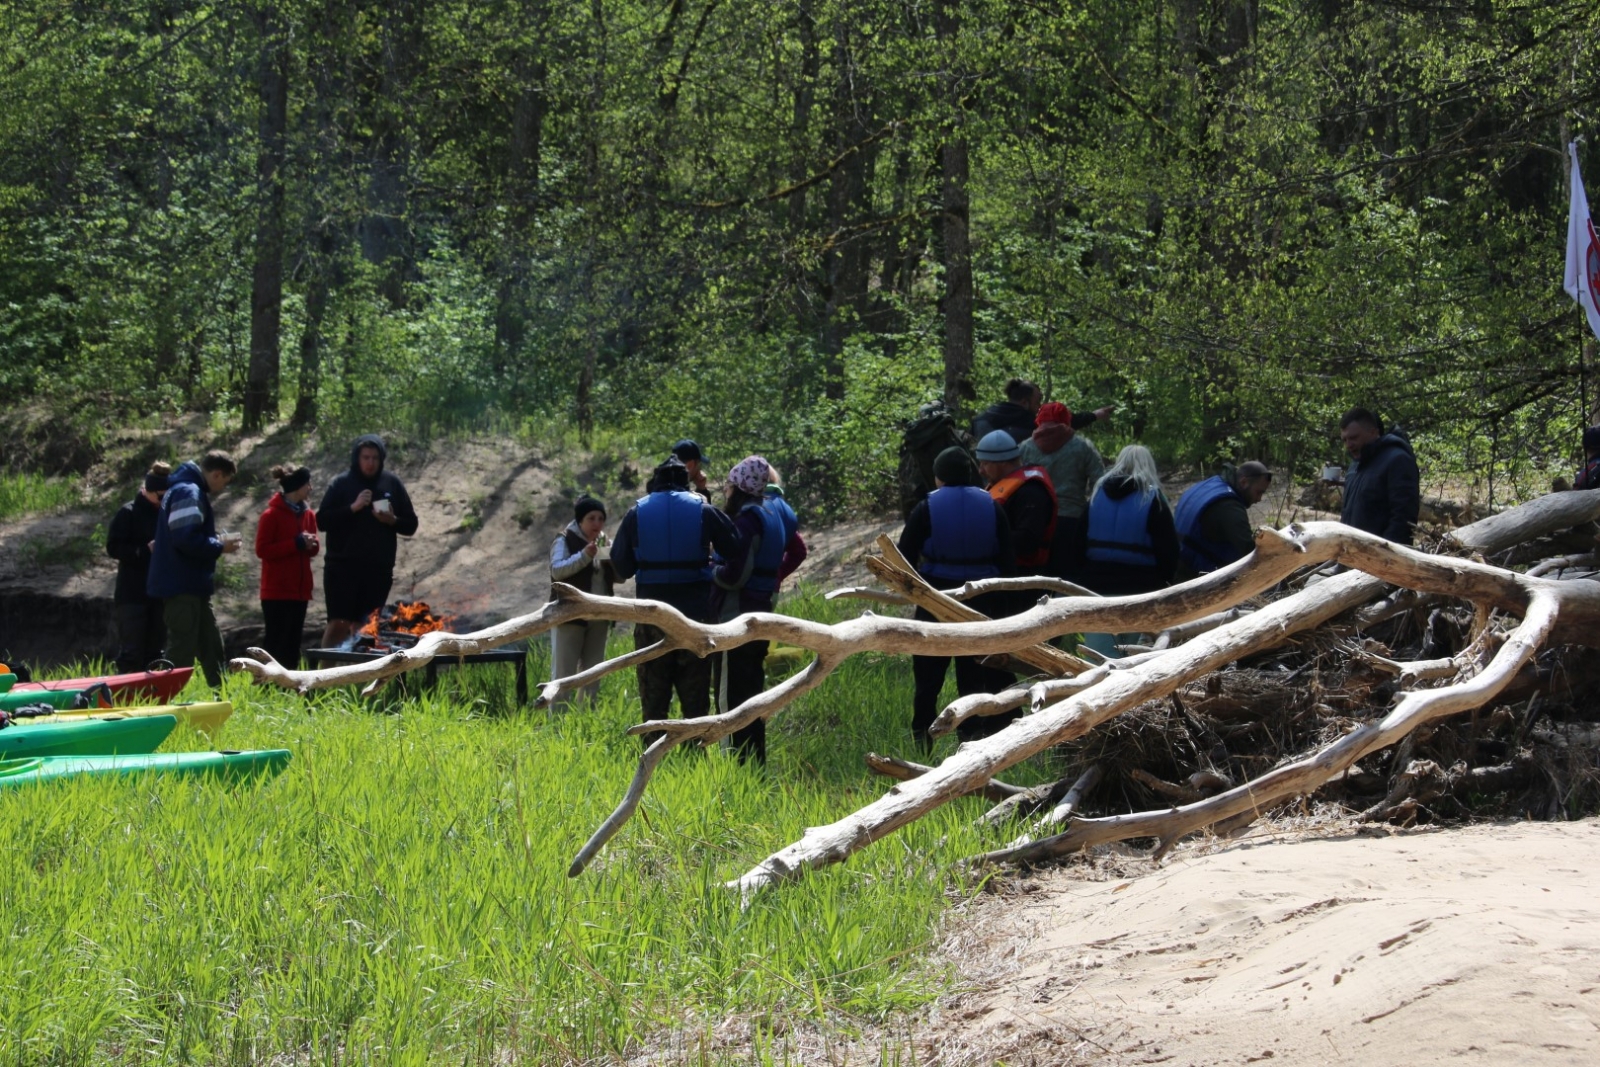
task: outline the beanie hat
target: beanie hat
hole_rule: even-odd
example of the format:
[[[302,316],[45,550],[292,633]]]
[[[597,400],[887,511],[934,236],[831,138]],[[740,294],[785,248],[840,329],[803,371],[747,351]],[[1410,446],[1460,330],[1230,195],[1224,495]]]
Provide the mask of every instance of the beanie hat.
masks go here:
[[[169,475],[152,470],[144,477],[143,487],[147,492],[158,493],[164,492],[169,486]]]
[[[689,484],[689,474],[683,461],[676,455],[671,455],[653,470],[652,485],[660,490],[675,489],[686,489]]]
[[[1054,401],[1042,404],[1036,415],[1035,426],[1043,426],[1049,423],[1058,423],[1070,426],[1072,422],[1072,412],[1063,404]]]
[[[579,497],[574,506],[575,521],[581,522],[589,512],[599,511],[604,519],[606,515],[606,509],[598,499],[586,494]]]
[[[978,443],[976,450],[976,457],[981,462],[991,461],[1001,462],[1017,458],[1020,454],[1020,447],[1014,438],[1006,430],[994,430],[984,436]]]
[[[753,455],[742,460],[730,470],[727,480],[734,487],[752,496],[761,496],[768,482],[769,463],[763,456]]]
[[[296,491],[309,483],[312,475],[309,467],[301,466],[286,474],[279,479],[280,488],[286,494]]]
[[[939,453],[933,463],[933,473],[938,480],[949,486],[963,486],[975,484],[977,473],[971,457],[965,449],[959,446],[950,446]]]

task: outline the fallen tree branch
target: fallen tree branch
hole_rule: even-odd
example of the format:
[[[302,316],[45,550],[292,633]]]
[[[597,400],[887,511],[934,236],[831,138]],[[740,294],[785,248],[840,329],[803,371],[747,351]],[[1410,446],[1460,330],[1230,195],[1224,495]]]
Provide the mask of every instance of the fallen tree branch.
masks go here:
[[[873,773],[899,781],[908,781],[927,773],[932,768],[922,764],[870,752],[864,757],[866,765]],[[1029,794],[1032,790],[991,779],[967,795],[980,795],[992,801],[999,802],[1011,800]]]

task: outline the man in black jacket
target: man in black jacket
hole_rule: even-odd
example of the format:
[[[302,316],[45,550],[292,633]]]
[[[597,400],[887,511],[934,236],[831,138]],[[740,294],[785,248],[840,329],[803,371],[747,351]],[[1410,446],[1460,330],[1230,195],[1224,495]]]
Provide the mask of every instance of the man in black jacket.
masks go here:
[[[1007,381],[1004,388],[1006,400],[986,408],[974,418],[971,428],[973,440],[979,440],[996,430],[1005,430],[1019,444],[1029,439],[1034,432],[1036,415],[1043,401],[1042,389],[1031,380],[1014,378]],[[1111,404],[1093,411],[1072,413],[1071,426],[1076,431],[1085,429],[1097,421],[1109,420],[1113,409]]]
[[[399,536],[412,537],[418,529],[418,518],[401,479],[383,469],[388,451],[382,438],[371,433],[358,438],[352,448],[350,469],[333,478],[322,497],[316,516],[318,528],[322,531],[325,551],[324,590],[329,618],[323,636],[323,647],[332,648],[346,641],[371,613],[385,606],[392,583]]]
[[[1341,442],[1354,461],[1345,473],[1341,519],[1343,523],[1380,536],[1399,544],[1409,545],[1420,508],[1420,475],[1410,443],[1402,431],[1395,429],[1385,434],[1377,416],[1367,409],[1358,406],[1347,412],[1341,420]]]

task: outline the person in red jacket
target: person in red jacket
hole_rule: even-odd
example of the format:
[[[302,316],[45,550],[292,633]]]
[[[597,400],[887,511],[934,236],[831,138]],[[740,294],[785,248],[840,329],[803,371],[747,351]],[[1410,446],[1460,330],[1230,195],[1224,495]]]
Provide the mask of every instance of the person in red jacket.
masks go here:
[[[262,561],[260,594],[264,620],[263,648],[281,665],[290,670],[299,670],[307,606],[313,594],[312,558],[321,550],[315,512],[306,505],[312,490],[310,470],[303,466],[295,468],[280,465],[271,468],[271,476],[279,482],[280,490],[272,496],[258,523],[254,552]]]

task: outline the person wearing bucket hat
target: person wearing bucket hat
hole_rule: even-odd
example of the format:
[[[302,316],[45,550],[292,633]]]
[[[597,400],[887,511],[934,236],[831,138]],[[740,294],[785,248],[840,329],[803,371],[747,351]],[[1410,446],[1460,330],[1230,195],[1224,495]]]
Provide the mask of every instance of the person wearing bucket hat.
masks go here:
[[[618,580],[636,579],[637,596],[671,606],[695,622],[710,620],[711,550],[728,557],[737,546],[730,518],[691,491],[689,473],[683,461],[673,454],[653,471],[647,495],[630,508],[619,526],[612,550],[612,564]],[[672,694],[676,691],[683,718],[706,715],[710,699],[710,662],[683,648],[636,666],[644,722],[664,720],[670,716]],[[663,630],[645,623],[634,624],[635,648],[644,649],[666,638]],[[641,735],[646,747],[661,735],[652,733]]]
[[[727,621],[743,613],[772,611],[781,575],[788,535],[782,514],[769,505],[765,495],[771,465],[763,456],[752,455],[739,462],[729,472],[724,510],[732,519],[736,543],[734,550],[718,558],[714,567],[711,613],[713,621]],[[718,710],[722,713],[730,712],[765,689],[764,665],[769,643],[754,640],[717,655],[713,667]],[[734,733],[728,743],[742,761],[766,762],[765,720],[758,720]]]
[[[1051,551],[1050,572],[1058,577],[1072,578],[1082,570],[1085,524],[1090,490],[1104,472],[1104,459],[1087,435],[1077,433],[1074,424],[1077,417],[1064,405],[1051,401],[1042,405],[1037,412],[1032,436],[1021,443],[1020,461],[1025,466],[1039,466],[1049,474],[1056,497],[1056,525]]]
[[[969,581],[1011,574],[1015,567],[1010,526],[1003,507],[978,486],[978,472],[965,448],[951,445],[934,459],[935,490],[913,508],[898,541],[899,550],[933,586],[948,589]],[[911,728],[914,740],[925,751],[931,751],[934,742],[927,732],[938,714],[938,700],[952,656],[913,656],[914,695]],[[996,672],[982,666],[977,657],[954,657],[958,695],[995,691]],[[991,615],[1005,602],[1002,594],[988,593],[967,601],[975,610]],[[923,623],[936,621],[932,615],[918,607],[914,617]]]
[[[601,501],[586,494],[579,497],[574,506],[574,518],[552,542],[550,552],[550,577],[552,584],[562,582],[592,595],[611,596],[614,588],[614,576],[604,542],[604,530],[607,514]],[[593,619],[562,624],[552,631],[552,678],[570,677],[602,662],[611,625],[608,621]],[[574,693],[563,693],[552,706],[557,709],[568,706],[577,698],[592,702],[598,694],[599,680]]]

